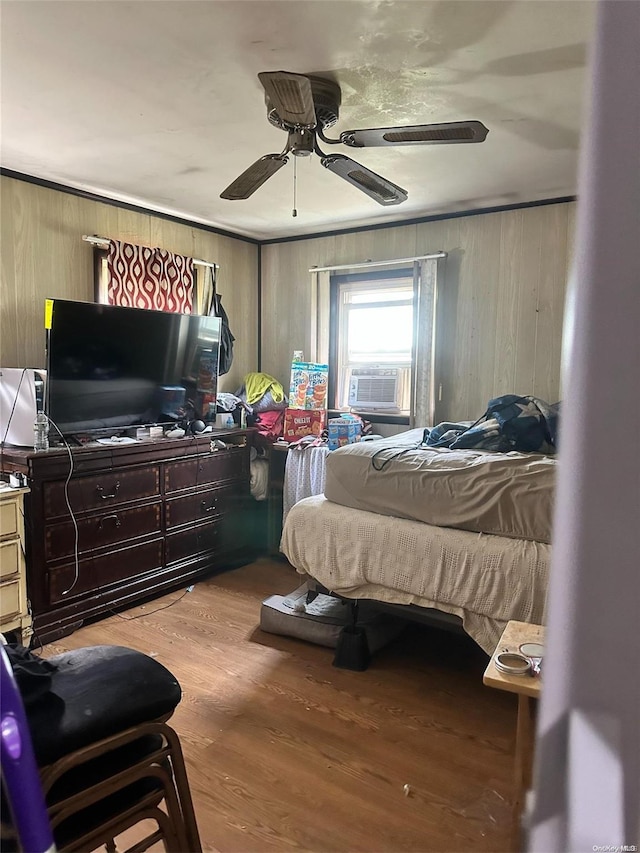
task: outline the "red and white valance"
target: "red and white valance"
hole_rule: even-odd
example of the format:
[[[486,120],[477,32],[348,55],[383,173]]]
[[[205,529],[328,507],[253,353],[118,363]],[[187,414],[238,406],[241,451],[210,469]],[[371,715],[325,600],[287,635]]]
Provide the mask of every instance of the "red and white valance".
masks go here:
[[[194,271],[193,259],[158,248],[152,248],[111,240],[107,257],[108,275],[107,295],[109,304],[187,314],[193,313]]]

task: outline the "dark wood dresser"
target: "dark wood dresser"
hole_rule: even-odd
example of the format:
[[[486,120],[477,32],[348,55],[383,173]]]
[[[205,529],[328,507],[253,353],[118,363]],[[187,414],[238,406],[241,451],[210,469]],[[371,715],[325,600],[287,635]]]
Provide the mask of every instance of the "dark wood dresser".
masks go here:
[[[28,476],[30,491],[25,497],[27,588],[37,641],[50,642],[80,627],[85,621],[183,586],[216,572],[249,561],[253,556],[249,458],[252,430],[231,430],[204,436],[140,441],[130,444],[89,445],[72,449],[73,471],[68,450],[63,447],[40,453],[12,448],[2,450],[2,473],[20,471]],[[228,447],[211,450],[211,438],[222,439]]]

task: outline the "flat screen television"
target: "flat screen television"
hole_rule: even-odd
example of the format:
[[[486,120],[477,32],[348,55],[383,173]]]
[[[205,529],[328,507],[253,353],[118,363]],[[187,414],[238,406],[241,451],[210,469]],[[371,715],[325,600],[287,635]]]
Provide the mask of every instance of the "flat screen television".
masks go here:
[[[47,336],[47,364],[46,409],[48,416],[62,434],[107,433],[143,425],[171,423],[203,417],[216,401],[221,320],[216,317],[181,314],[55,299]]]

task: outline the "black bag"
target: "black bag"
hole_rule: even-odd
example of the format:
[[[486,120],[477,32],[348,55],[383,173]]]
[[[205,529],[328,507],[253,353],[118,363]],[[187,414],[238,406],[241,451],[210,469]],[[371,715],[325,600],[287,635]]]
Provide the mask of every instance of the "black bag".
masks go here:
[[[221,303],[221,296],[214,289],[210,315],[221,318],[221,333],[219,353],[219,376],[228,373],[231,367],[233,359],[233,346],[235,338],[230,329],[226,312]]]

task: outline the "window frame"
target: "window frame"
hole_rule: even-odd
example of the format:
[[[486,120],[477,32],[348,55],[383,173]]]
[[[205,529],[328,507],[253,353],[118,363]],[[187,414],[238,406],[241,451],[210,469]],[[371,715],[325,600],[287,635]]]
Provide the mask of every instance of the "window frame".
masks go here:
[[[342,312],[341,295],[346,285],[359,289],[369,284],[374,288],[382,289],[385,285],[400,284],[411,292],[411,297],[406,300],[412,304],[413,315],[412,324],[415,330],[415,284],[413,267],[401,266],[375,271],[369,271],[361,273],[330,274],[329,367],[328,399],[330,408],[337,411],[343,411],[349,408],[338,405],[338,393],[340,389],[340,366],[346,359],[346,343],[344,339],[344,332],[347,324],[348,312]],[[390,412],[371,412],[378,418],[393,420],[400,418],[405,419],[411,415],[411,398],[408,409]],[[396,365],[402,369],[406,369],[410,378],[414,365],[415,342],[412,342],[409,362]]]

